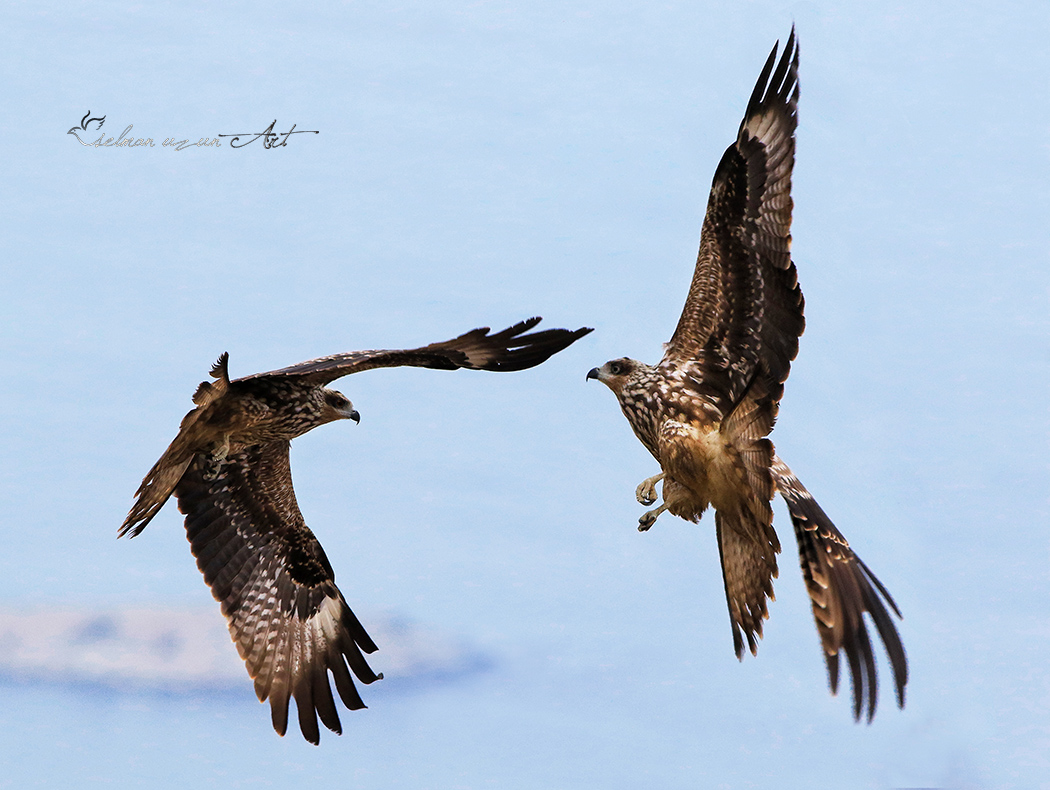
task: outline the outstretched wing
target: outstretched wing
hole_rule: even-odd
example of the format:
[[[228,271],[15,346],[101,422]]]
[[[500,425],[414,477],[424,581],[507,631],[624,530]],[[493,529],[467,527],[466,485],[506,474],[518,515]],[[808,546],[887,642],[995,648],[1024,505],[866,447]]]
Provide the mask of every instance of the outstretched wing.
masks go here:
[[[661,364],[685,369],[727,415],[758,373],[767,378],[770,402],[778,402],[804,326],[802,297],[790,255],[791,189],[798,93],[798,49],[793,30],[775,71],[777,45],[772,50],[751,96],[735,143],[726,150],[715,173],[702,231],[699,254],[686,304]]]
[[[854,552],[826,514],[784,462],[777,457],[772,465],[777,487],[788,506],[799,548],[801,567],[824,651],[832,693],[837,693],[839,672],[838,653],[844,652],[851,672],[854,716],[858,720],[867,702],[867,721],[872,721],[877,705],[877,680],[875,659],[863,615],[866,611],[872,619],[886,649],[894,677],[898,706],[903,707],[908,672],[906,653],[887,606],[900,618],[900,612],[887,590]]]
[[[490,336],[488,327],[478,328],[450,340],[414,349],[358,351],[319,358],[277,370],[245,377],[251,379],[264,377],[293,376],[314,384],[326,384],[343,376],[375,368],[407,366],[449,370],[460,368],[494,371],[518,371],[536,366],[593,330],[589,327],[576,330],[554,329],[528,333],[542,319],[533,317]]]
[[[286,731],[290,696],[295,698],[301,732],[310,743],[319,743],[318,716],[331,731],[342,732],[329,681],[330,672],[342,702],[351,710],[365,707],[355,687],[349,669],[366,685],[381,677],[372,671],[362,655],[378,649],[335,586],[333,570],[322,548],[305,523],[296,502],[290,473],[288,441],[280,441],[241,449],[232,448],[225,458],[198,453],[175,488],[180,510],[186,515],[187,536],[198,565],[227,619],[230,632],[253,680],[260,701],[270,699],[273,727],[282,736]]]

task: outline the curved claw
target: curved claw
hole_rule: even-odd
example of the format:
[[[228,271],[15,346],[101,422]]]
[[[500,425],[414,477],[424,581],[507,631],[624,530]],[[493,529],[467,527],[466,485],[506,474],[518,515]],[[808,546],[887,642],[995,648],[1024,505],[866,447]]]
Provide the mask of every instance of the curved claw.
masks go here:
[[[644,480],[636,487],[636,498],[638,502],[646,506],[651,505],[657,501],[656,484],[665,477],[664,472]]]
[[[643,514],[639,519],[638,531],[643,532],[648,531],[655,522],[661,513],[668,509],[668,505],[665,503],[659,507]]]

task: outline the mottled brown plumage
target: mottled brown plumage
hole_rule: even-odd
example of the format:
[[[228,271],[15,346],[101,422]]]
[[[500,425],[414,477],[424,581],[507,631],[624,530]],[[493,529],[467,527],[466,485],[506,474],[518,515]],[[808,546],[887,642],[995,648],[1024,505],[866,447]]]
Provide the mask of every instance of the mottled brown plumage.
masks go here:
[[[301,732],[310,743],[319,743],[318,719],[337,734],[341,727],[328,676],[334,680],[337,693],[349,710],[365,707],[349,673],[368,684],[383,676],[373,673],[363,656],[378,649],[335,586],[335,574],[321,546],[305,522],[296,502],[289,463],[289,441],[329,421],[360,418],[347,397],[324,386],[340,377],[372,368],[409,366],[448,370],[463,368],[494,371],[516,371],[536,366],[592,329],[530,331],[541,319],[532,318],[490,336],[488,328],[476,329],[451,340],[415,349],[359,351],[316,359],[271,372],[230,380],[226,353],[210,371],[214,381],[201,383],[193,397],[196,406],[182,421],[179,434],[144,479],[119,534],[137,536],[174,492],[185,518],[186,533],[198,565],[227,619],[231,636],[247,666],[260,701],[270,699],[273,726],[282,736],[286,731],[290,697],[295,699]]]
[[[838,653],[845,653],[853,681],[855,719],[866,705],[869,722],[878,701],[875,662],[863,615],[869,613],[888,651],[899,703],[902,707],[908,667],[901,641],[886,606],[901,616],[890,595],[853,552],[828,517],[774,451],[769,438],[804,324],[803,299],[790,253],[791,189],[798,93],[798,50],[793,29],[779,63],[774,47],[755,86],[735,141],[724,153],[713,179],[695,270],[683,313],[661,361],[655,367],[624,357],[587,373],[612,388],[636,435],[661,465],[661,473],[640,484],[635,495],[646,506],[656,501],[656,484],[662,480],[663,505],[641,516],[638,529],[647,531],[664,510],[696,523],[709,505],[715,509],[715,526],[736,654],[743,657],[744,641],[754,655],[772,595],[780,544],[772,524],[771,498],[778,490],[788,505],[795,529],[804,574],[825,655],[833,694],[838,688]]]

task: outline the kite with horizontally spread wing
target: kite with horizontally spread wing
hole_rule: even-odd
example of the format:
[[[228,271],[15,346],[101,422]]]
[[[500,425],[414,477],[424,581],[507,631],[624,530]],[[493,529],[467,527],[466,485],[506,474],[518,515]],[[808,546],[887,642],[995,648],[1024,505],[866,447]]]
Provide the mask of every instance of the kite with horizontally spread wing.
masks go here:
[[[798,543],[802,569],[825,656],[832,693],[837,692],[840,653],[845,655],[852,676],[854,717],[859,719],[866,702],[869,722],[878,702],[875,660],[863,613],[868,612],[886,648],[895,680],[898,704],[903,708],[907,671],[906,654],[887,606],[900,617],[896,604],[787,465],[776,455],[769,438],[804,324],[803,299],[790,253],[791,190],[798,93],[798,50],[793,30],[778,64],[775,45],[757,82],[734,143],[724,153],[715,174],[702,229],[698,259],[683,313],[661,361],[655,367],[623,357],[587,373],[613,390],[635,434],[661,465],[661,473],[640,483],[635,496],[646,506],[656,502],[656,485],[661,479],[663,504],[639,518],[639,530],[648,530],[664,510],[694,522],[712,505],[736,655],[743,658],[742,633],[754,655],[771,598],[780,544],[772,525],[771,499],[778,490],[788,505]]]
[[[229,629],[262,701],[269,697],[274,728],[282,735],[286,732],[290,697],[295,698],[301,732],[313,744],[319,743],[318,716],[330,730],[342,731],[328,676],[329,671],[342,702],[351,710],[365,707],[349,672],[365,685],[383,677],[372,672],[363,655],[378,649],[337,589],[333,570],[318,540],[307,526],[295,500],[289,462],[290,441],[327,422],[360,417],[346,396],[325,386],[340,377],[375,368],[408,366],[447,370],[462,368],[493,371],[518,371],[536,366],[592,330],[555,329],[528,333],[541,320],[534,317],[490,336],[488,328],[476,329],[451,340],[414,349],[359,351],[316,359],[271,372],[229,380],[226,353],[210,371],[215,381],[201,383],[192,399],[197,406],[182,421],[178,435],[144,479],[119,534],[137,536],[174,492],[197,564],[227,618]]]

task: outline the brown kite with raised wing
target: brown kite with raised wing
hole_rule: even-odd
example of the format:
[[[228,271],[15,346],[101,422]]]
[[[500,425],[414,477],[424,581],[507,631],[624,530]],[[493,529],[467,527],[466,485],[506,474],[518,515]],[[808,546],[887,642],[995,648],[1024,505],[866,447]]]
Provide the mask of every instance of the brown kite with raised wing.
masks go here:
[[[788,506],[799,548],[802,569],[825,656],[832,693],[838,692],[839,654],[844,654],[852,675],[854,715],[858,720],[865,705],[869,722],[875,713],[877,697],[876,664],[863,614],[869,614],[887,650],[901,707],[908,673],[905,652],[889,610],[901,616],[896,604],[787,465],[776,455],[770,439],[785,383],[804,328],[803,299],[790,253],[791,190],[798,93],[798,49],[793,29],[779,63],[775,45],[754,88],[735,142],[724,152],[715,174],[701,234],[699,254],[684,311],[661,360],[655,367],[627,358],[613,360],[587,374],[610,387],[636,435],[661,465],[661,473],[640,483],[635,496],[645,506],[656,502],[656,484],[662,480],[662,505],[639,518],[639,530],[647,531],[664,510],[696,523],[709,505],[715,509],[714,519],[736,654],[742,659],[744,640],[755,655],[773,586],[780,544],[772,525],[771,499],[778,490]]]

